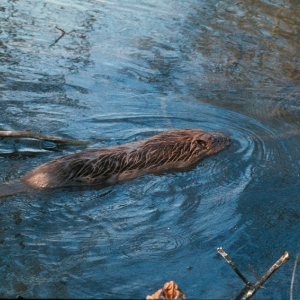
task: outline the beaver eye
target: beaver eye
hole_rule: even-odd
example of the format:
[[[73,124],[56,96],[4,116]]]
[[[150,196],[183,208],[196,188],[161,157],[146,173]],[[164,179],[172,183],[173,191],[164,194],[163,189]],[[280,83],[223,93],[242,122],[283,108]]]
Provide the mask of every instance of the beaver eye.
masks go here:
[[[198,145],[202,148],[203,148],[203,149],[207,147],[207,143],[205,141],[201,140],[197,140]]]

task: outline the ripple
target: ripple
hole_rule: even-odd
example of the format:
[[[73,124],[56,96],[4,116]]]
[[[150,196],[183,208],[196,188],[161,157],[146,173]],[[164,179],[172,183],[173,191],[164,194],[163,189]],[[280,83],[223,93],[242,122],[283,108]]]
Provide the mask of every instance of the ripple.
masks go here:
[[[156,228],[154,232],[148,231],[147,234],[144,233],[140,235],[129,238],[120,246],[120,250],[125,256],[129,257],[133,257],[139,260],[145,260],[157,257],[162,258],[171,256],[182,248],[186,246],[190,241],[189,236],[182,232],[183,233],[178,232],[174,233],[170,228],[162,228],[160,229]]]

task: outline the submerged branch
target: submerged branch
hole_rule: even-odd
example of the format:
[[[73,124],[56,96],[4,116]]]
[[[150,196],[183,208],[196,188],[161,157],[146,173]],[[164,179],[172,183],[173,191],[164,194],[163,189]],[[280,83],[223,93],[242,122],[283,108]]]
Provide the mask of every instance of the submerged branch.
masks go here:
[[[61,28],[57,26],[55,26],[55,28],[61,31],[61,35],[50,45],[50,47],[56,44],[57,42],[58,44],[58,41],[66,35],[67,35],[75,31],[76,30],[73,30],[68,33],[64,30]]]
[[[0,131],[0,138],[30,138],[55,142],[63,144],[78,145],[83,145],[88,144],[88,141],[81,140],[67,139],[61,137],[48,135],[41,134],[29,131]]]
[[[297,253],[294,265],[292,277],[290,289],[290,300],[293,300],[293,290],[295,275],[296,270],[298,261],[298,255]]]

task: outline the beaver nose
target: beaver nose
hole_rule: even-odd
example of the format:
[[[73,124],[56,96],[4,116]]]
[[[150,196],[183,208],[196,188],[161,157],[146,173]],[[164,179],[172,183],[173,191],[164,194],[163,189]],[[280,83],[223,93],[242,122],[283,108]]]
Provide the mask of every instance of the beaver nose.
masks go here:
[[[218,144],[222,144],[226,145],[226,146],[230,144],[230,138],[221,133],[217,132],[212,132],[211,135],[215,138],[215,142]]]

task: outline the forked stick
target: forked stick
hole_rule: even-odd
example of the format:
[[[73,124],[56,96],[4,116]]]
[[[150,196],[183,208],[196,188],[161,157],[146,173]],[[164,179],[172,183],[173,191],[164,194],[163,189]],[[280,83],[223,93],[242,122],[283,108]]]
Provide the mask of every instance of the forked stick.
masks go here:
[[[59,143],[63,144],[80,145],[88,144],[88,141],[70,139],[66,139],[61,137],[48,135],[41,134],[29,131],[1,131],[0,129],[0,138],[32,138],[40,140],[45,140]]]
[[[256,282],[253,287],[249,290],[243,299],[244,300],[250,299],[256,292],[267,279],[287,260],[289,259],[289,255],[287,250],[267,272],[260,280],[256,281]]]
[[[250,299],[262,285],[285,261],[289,259],[289,255],[286,251],[280,258],[266,273],[261,279],[257,280],[255,284],[253,284],[245,278],[243,274],[239,271],[228,255],[222,248],[223,247],[218,247],[220,248],[217,248],[218,253],[222,256],[238,275],[246,284],[246,285],[241,292],[236,298],[236,299],[240,299],[242,295],[246,293],[245,297],[242,299],[245,300]]]

